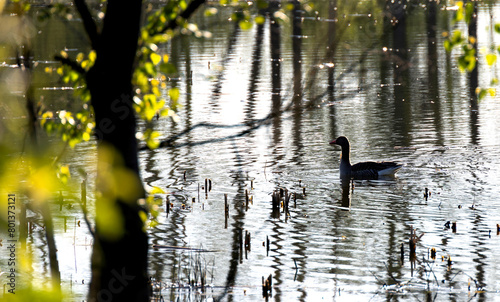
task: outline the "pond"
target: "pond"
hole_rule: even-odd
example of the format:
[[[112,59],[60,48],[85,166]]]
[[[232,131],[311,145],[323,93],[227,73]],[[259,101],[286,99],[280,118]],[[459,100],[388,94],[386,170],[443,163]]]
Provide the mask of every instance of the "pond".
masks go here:
[[[145,185],[165,188],[158,225],[148,230],[151,244],[149,271],[155,282],[154,298],[179,301],[254,301],[263,299],[262,279],[272,278],[272,290],[267,299],[278,301],[380,301],[384,300],[431,301],[500,301],[500,229],[500,103],[497,96],[478,100],[474,93],[476,86],[487,86],[498,70],[480,62],[476,79],[457,69],[458,52],[445,53],[442,33],[452,30],[453,10],[440,4],[432,15],[426,5],[409,4],[408,15],[399,27],[387,26],[383,10],[369,0],[351,8],[344,6],[342,15],[328,14],[329,2],[322,3],[318,13],[299,12],[298,26],[290,11],[288,22],[268,22],[245,31],[228,21],[229,9],[220,8],[215,20],[198,16],[195,20],[201,28],[213,33],[209,40],[182,35],[164,48],[178,68],[178,74],[169,78],[169,87],[178,87],[181,92],[179,120],[159,119],[154,126],[169,143],[168,147],[139,152]],[[90,239],[78,210],[64,208],[54,214],[58,228],[56,234],[63,282],[75,296],[75,301],[83,299],[90,279]],[[391,160],[405,164],[394,179],[358,180],[343,184],[339,177],[340,148],[328,144],[341,134],[350,138],[352,162]],[[500,39],[490,28],[498,21],[498,5],[479,4],[478,9],[478,48],[481,56]],[[93,178],[95,143],[77,146],[68,158],[79,158],[74,167],[86,167]],[[291,193],[288,215],[280,204],[279,213],[273,212],[272,194],[279,191]],[[29,240],[36,246],[30,251],[42,259],[46,252],[41,229],[34,231]],[[417,237],[415,256],[410,258],[409,242],[413,230]],[[33,277],[42,279],[48,275],[47,260],[40,260],[40,274]],[[93,202],[93,193],[89,193],[89,204]],[[226,217],[225,197],[229,206]]]

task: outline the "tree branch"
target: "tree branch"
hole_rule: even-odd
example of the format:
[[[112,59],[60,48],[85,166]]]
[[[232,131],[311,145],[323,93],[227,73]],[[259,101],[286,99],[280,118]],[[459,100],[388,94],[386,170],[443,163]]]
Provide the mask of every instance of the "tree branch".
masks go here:
[[[74,70],[79,73],[83,75],[87,73],[86,72],[76,61],[74,61],[69,58],[58,55],[55,55],[54,58],[55,60],[59,61],[63,64],[69,66]]]
[[[188,19],[198,8],[200,6],[205,3],[205,0],[194,0],[189,3],[189,4],[187,8],[178,16],[183,19]],[[162,33],[168,30],[172,30],[176,28],[178,25],[177,18],[171,21],[159,32]]]
[[[89,38],[91,45],[94,50],[98,50],[98,45],[99,35],[96,24],[93,19],[88,7],[85,3],[85,0],[74,0],[74,3],[83,21],[84,27]]]

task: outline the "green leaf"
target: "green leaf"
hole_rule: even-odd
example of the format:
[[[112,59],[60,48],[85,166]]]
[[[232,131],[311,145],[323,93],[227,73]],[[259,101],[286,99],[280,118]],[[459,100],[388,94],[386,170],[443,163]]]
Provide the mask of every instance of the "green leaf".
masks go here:
[[[474,14],[474,4],[471,2],[467,2],[467,4],[465,6],[465,21],[468,25],[469,24]]]
[[[91,63],[94,63],[96,59],[96,52],[93,50],[89,53],[88,57]]]
[[[148,78],[144,71],[140,69],[137,69],[135,73],[135,84],[142,88],[144,90],[146,86],[147,88],[148,82]]]
[[[73,82],[77,81],[80,76],[80,74],[74,71],[71,71],[69,74],[70,80]]]
[[[173,64],[165,62],[162,62],[160,65],[160,71],[164,74],[175,74],[177,72],[176,68]]]
[[[462,32],[459,30],[455,30],[452,35],[451,40],[452,44],[455,45],[463,42],[465,40],[462,37]]]
[[[180,96],[180,92],[178,88],[171,88],[168,93],[170,98],[172,101],[173,102],[177,102],[177,100],[178,100]]]
[[[239,27],[243,30],[248,30],[252,28],[252,23],[247,20],[243,20],[239,22]]]
[[[494,25],[494,29],[496,33],[500,33],[500,23],[498,23]]]
[[[157,65],[161,60],[161,56],[156,53],[151,53],[150,56],[151,62],[155,65]]]
[[[453,19],[454,22],[458,22],[464,19],[463,8],[459,8],[456,12]]]
[[[260,25],[264,24],[265,20],[265,17],[261,15],[259,15],[255,17],[255,20],[256,24]]]
[[[217,8],[213,7],[209,7],[211,8],[207,8],[204,12],[204,16],[207,17],[209,17],[214,15],[218,13],[218,12]]]
[[[268,1],[264,0],[257,0],[257,8],[260,9],[267,9],[269,4]]]
[[[80,54],[79,52],[76,58],[76,61],[79,63],[81,63],[83,60],[85,56],[84,54],[80,52]]]
[[[160,143],[159,139],[157,138],[161,135],[156,131],[151,130],[153,129],[147,129],[144,135],[147,146],[151,149],[155,149],[159,147]]]
[[[63,184],[67,184],[67,183],[71,176],[70,171],[68,165],[61,165],[58,172],[57,171],[57,176],[59,179]]]
[[[147,75],[151,76],[152,77],[156,76],[156,69],[154,65],[150,62],[146,62],[145,64],[144,62],[144,69]]]
[[[451,51],[453,47],[453,46],[450,40],[445,40],[444,43],[444,47],[447,52],[451,52]]]
[[[476,58],[472,53],[465,54],[459,57],[458,61],[459,67],[459,69],[462,71],[467,71],[471,72],[475,68],[476,64]]]
[[[150,194],[165,194],[166,192],[162,189],[159,187],[155,186],[154,185],[149,193]]]
[[[486,96],[487,92],[487,90],[485,89],[480,89],[478,95],[478,99],[481,100]]]
[[[151,190],[150,192],[149,190],[149,194],[165,194],[165,192],[162,188],[158,187],[154,186],[156,187],[152,187]]]
[[[82,135],[83,142],[84,141],[89,141],[90,139],[90,134],[88,132],[84,132]]]
[[[143,115],[147,121],[151,121],[155,116],[157,111],[156,108],[157,97],[153,94],[145,94],[143,100],[144,107],[140,109],[142,109]]]
[[[497,58],[498,57],[494,54],[487,54],[486,57],[487,64],[490,66],[494,64],[496,62]]]

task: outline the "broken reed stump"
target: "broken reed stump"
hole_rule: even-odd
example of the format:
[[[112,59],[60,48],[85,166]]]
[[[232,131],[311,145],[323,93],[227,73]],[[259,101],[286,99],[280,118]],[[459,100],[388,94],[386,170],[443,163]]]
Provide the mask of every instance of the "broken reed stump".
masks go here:
[[[434,260],[436,259],[436,249],[434,248],[433,247],[430,251],[430,258]]]
[[[274,191],[272,195],[272,217],[275,218],[279,218],[280,216],[280,199],[281,201],[280,192],[278,189],[278,191]]]
[[[416,244],[418,240],[418,239],[413,228],[413,226],[410,226],[411,235],[409,241],[410,257],[410,261],[412,261],[412,259],[415,259],[416,253]]]
[[[284,203],[284,211],[285,215],[289,216],[289,205],[290,199],[292,194],[291,193],[289,194],[287,190],[285,190]]]
[[[424,197],[427,202],[428,199],[431,195],[431,193],[427,187],[425,187],[424,190]]]
[[[452,222],[452,224],[451,228],[453,233],[456,233],[457,229],[457,222]]]
[[[266,298],[271,297],[272,295],[272,275],[270,274],[266,280],[263,275],[262,278],[262,289],[263,297]]]
[[[281,207],[283,207],[283,212],[285,215],[285,220],[287,220],[290,215],[289,207],[290,201],[293,195],[294,201],[294,207],[296,207],[296,197],[297,199],[296,193],[289,193],[287,188],[281,188],[276,190],[272,193],[272,218],[278,218],[280,217]]]
[[[211,190],[212,188],[212,180],[208,178],[205,178],[204,190],[205,192],[206,198],[208,198],[208,194]]]

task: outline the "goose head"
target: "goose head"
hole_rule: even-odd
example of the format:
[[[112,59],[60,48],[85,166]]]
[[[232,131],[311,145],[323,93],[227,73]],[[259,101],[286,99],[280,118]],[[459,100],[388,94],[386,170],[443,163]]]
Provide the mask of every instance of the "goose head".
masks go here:
[[[342,149],[347,148],[349,148],[349,144],[350,145],[348,140],[345,136],[341,136],[336,139],[330,142],[330,145],[334,145],[334,144],[338,145],[342,147]]]

